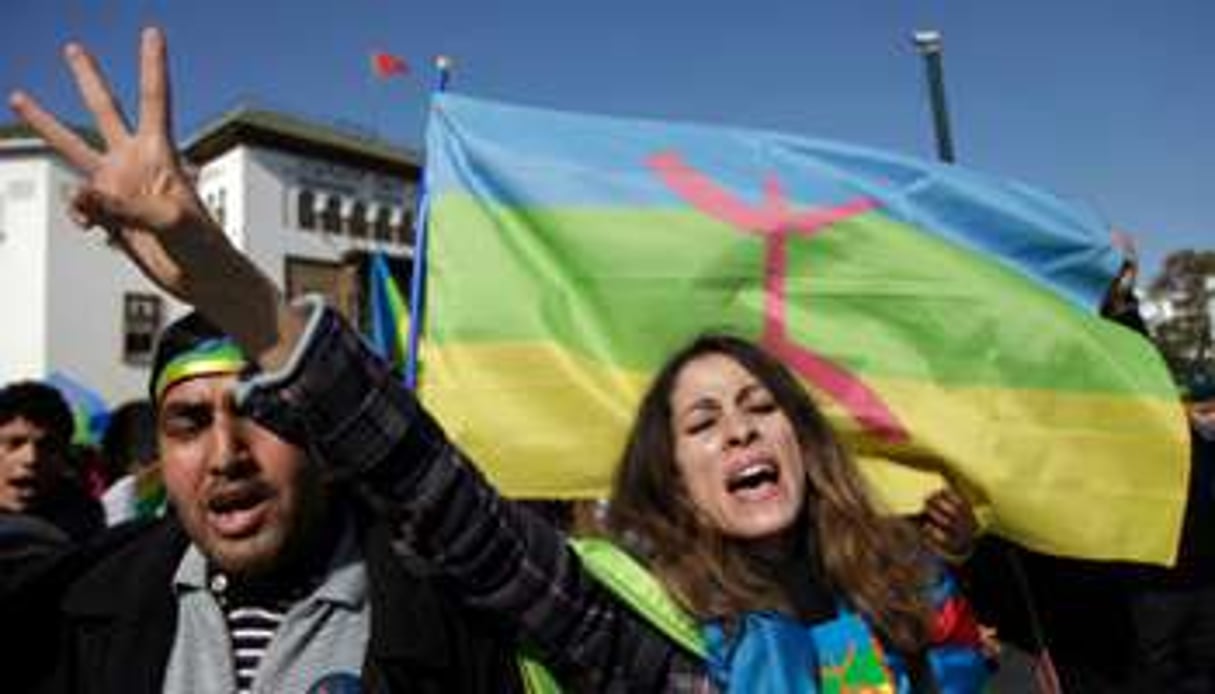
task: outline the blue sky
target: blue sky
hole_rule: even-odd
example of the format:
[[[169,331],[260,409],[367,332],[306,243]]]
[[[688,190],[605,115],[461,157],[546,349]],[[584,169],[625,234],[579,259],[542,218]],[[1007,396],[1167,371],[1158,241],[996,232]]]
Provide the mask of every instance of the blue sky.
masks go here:
[[[134,93],[138,28],[151,22],[166,27],[171,52],[179,138],[240,103],[251,103],[382,136],[414,147],[420,144],[433,55],[444,53],[455,57],[454,89],[472,94],[567,109],[732,124],[850,141],[924,157],[934,156],[933,137],[921,62],[908,39],[913,28],[935,27],[944,34],[947,91],[958,160],[974,168],[1027,181],[1088,204],[1138,239],[1148,277],[1169,250],[1215,247],[1215,93],[1210,78],[1215,65],[1215,3],[1208,0],[1021,0],[1014,2],[923,0],[613,0],[607,3],[558,0],[331,1],[230,0],[7,0],[0,36],[0,89],[26,88],[71,119],[87,123],[58,54],[66,39],[81,39],[103,59],[113,82],[125,96]],[[368,54],[373,48],[395,52],[414,66],[408,78],[379,83],[369,75]]]

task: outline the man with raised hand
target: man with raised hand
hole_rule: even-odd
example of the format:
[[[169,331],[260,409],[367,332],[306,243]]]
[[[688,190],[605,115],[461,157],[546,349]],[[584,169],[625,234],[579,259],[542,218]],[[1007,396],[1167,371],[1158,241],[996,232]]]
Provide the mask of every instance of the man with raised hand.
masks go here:
[[[158,286],[201,310],[169,326],[159,341],[150,382],[165,481],[172,510],[166,518],[114,531],[51,565],[0,567],[20,580],[6,580],[0,611],[41,609],[39,637],[26,640],[16,660],[18,688],[113,692],[318,691],[501,692],[518,688],[513,658],[479,617],[451,602],[426,568],[394,550],[385,512],[366,501],[358,473],[334,474],[314,455],[309,423],[259,405],[258,391],[274,391],[291,378],[296,349],[320,310],[285,305],[276,286],[234,248],[204,210],[172,144],[165,38],[159,30],[147,29],[142,36],[139,122],[132,131],[93,59],[79,44],[67,45],[65,56],[104,142],[104,150],[94,149],[22,92],[11,95],[11,108],[84,175],[84,184],[71,200],[71,215],[84,228],[99,226]]]

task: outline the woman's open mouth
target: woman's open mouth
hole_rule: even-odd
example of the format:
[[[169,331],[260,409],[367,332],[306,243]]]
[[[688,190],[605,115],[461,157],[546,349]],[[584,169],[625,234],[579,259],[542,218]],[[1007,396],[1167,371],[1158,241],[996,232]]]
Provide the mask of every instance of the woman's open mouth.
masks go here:
[[[744,501],[755,501],[767,499],[779,491],[780,469],[772,459],[761,459],[742,465],[731,472],[726,479],[726,489],[729,494]]]

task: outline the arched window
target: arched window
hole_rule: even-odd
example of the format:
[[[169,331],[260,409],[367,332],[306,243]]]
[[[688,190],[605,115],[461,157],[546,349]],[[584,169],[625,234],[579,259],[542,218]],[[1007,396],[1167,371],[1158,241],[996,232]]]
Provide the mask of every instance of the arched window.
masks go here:
[[[296,209],[298,226],[302,229],[312,230],[316,228],[316,204],[315,195],[312,190],[304,189],[298,193]]]
[[[405,218],[405,212],[403,208],[394,206],[391,210],[391,213],[387,221],[388,229],[388,240],[394,243],[400,243],[402,225]]]
[[[373,224],[373,230],[374,238],[379,241],[389,241],[391,238],[391,233],[390,222],[392,213],[392,209],[386,205],[380,205],[376,211]]]
[[[366,206],[364,202],[356,200],[350,208],[349,214],[346,218],[346,222],[349,235],[354,238],[367,238],[368,234],[368,227]]]
[[[394,237],[397,242],[403,245],[412,245],[414,241],[414,233],[413,214],[412,210],[404,210],[401,216],[399,226],[396,227]]]
[[[217,193],[214,215],[218,225],[223,229],[226,225],[226,189],[220,188]]]
[[[339,197],[335,195],[328,195],[321,216],[321,225],[323,230],[327,232],[340,233],[341,229],[341,201]]]

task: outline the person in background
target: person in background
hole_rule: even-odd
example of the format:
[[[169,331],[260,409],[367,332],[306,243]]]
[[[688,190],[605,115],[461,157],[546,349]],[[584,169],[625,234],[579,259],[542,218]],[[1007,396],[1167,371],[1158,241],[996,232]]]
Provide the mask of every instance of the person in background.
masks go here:
[[[70,462],[70,445],[74,423],[70,409],[58,391],[50,385],[36,381],[19,381],[0,388],[0,513],[32,516],[52,525],[73,541],[82,541],[104,525],[100,506],[85,491]]]
[[[1183,398],[1194,437],[1195,451],[1202,463],[1210,463],[1214,460],[1212,446],[1215,442],[1215,365],[1209,365],[1200,370],[1196,369],[1189,379]]]
[[[1138,299],[1135,290],[1139,269],[1138,252],[1133,239],[1128,233],[1114,230],[1111,234],[1112,244],[1123,254],[1123,261],[1118,274],[1110,284],[1099,310],[1101,316],[1150,339],[1149,331],[1140,311]]]
[[[101,506],[86,492],[68,460],[74,422],[70,410],[58,390],[42,382],[19,381],[0,388],[0,624],[6,625],[4,690],[27,691],[34,683],[27,673],[49,664],[48,658],[55,635],[54,621],[41,599],[43,586],[54,583],[59,567],[64,566],[63,557],[73,553],[104,527]]]
[[[1191,442],[1191,464],[1187,502],[1177,562],[1172,568],[1143,568],[1137,571],[1131,599],[1131,612],[1135,633],[1137,679],[1139,691],[1190,693],[1215,692],[1215,368],[1198,366],[1190,373],[1183,388],[1183,400],[1190,426]]]
[[[101,444],[101,455],[113,481],[100,497],[106,516],[106,523],[111,526],[129,520],[154,516],[163,512],[166,497],[158,460],[155,411],[148,400],[135,400],[119,406],[112,413]]]

